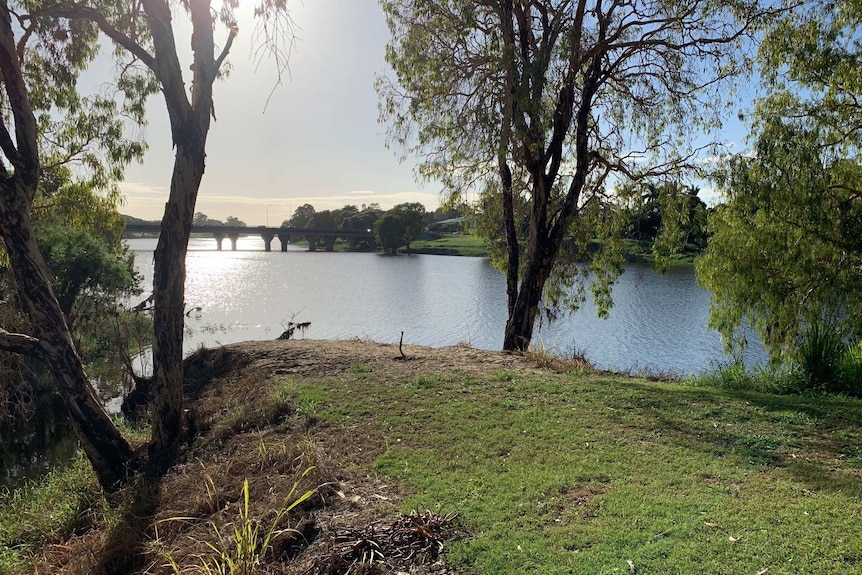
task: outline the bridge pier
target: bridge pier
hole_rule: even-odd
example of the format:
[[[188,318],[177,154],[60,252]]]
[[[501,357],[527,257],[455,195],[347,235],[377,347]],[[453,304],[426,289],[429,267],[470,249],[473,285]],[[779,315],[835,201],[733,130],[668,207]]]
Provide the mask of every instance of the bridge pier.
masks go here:
[[[285,252],[287,251],[287,247],[290,240],[290,234],[285,234],[279,233],[278,236],[279,239],[281,244],[281,252]]]
[[[308,243],[308,252],[316,252],[316,245],[318,240],[318,236],[309,234],[305,236]]]
[[[313,252],[319,250],[334,251],[334,245],[337,238],[342,238],[349,244],[352,250],[376,250],[376,243],[370,229],[305,228],[289,227],[272,228],[264,226],[251,227],[245,226],[226,226],[194,225],[191,231],[196,234],[211,234],[216,242],[216,251],[224,251],[223,241],[227,236],[231,241],[231,249],[235,252],[238,248],[238,239],[242,236],[259,236],[263,239],[266,251],[272,251],[272,240],[277,236],[281,243],[281,252],[287,252],[290,238],[305,238],[309,244],[308,250]],[[157,235],[161,232],[160,225],[156,223],[146,224],[127,224],[123,235],[140,233]]]
[[[275,236],[274,233],[266,232],[261,234],[262,239],[264,240],[265,246],[265,251],[270,253],[271,249],[271,245],[272,241]]]

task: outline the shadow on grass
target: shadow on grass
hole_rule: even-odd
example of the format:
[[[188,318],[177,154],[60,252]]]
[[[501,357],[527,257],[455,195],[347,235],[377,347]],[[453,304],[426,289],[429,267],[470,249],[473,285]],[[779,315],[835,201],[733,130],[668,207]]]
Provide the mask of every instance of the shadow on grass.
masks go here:
[[[139,572],[146,566],[149,556],[147,552],[149,543],[154,538],[151,530],[153,519],[159,506],[160,499],[159,490],[161,479],[142,472],[124,492],[124,500],[119,521],[110,531],[100,554],[97,567],[97,573],[108,575],[125,575]]]
[[[613,407],[618,410],[612,416],[630,428],[634,425],[644,431],[659,432],[661,441],[720,457],[734,457],[749,464],[783,469],[811,489],[838,492],[855,497],[862,497],[862,420],[862,401],[849,398],[825,396],[780,396],[752,392],[708,388],[656,387],[648,384],[628,383],[629,389],[636,392],[617,397]]]

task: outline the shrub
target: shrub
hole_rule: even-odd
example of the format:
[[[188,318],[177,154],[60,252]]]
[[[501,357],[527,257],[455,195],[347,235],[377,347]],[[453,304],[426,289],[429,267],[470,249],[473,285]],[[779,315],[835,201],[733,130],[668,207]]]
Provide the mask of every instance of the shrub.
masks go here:
[[[825,321],[812,323],[797,339],[796,351],[792,359],[798,371],[802,388],[809,390],[840,391],[842,386],[841,369],[845,354],[848,348],[845,337],[837,327]]]

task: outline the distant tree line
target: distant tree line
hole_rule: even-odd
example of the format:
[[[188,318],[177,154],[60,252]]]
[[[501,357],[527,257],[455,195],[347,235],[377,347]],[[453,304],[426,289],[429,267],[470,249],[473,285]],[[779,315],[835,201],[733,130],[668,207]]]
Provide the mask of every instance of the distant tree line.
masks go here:
[[[406,246],[409,252],[410,243],[431,224],[442,221],[462,217],[462,213],[454,209],[441,207],[428,213],[422,203],[410,202],[397,205],[385,212],[378,203],[363,204],[359,207],[349,204],[339,209],[318,211],[309,203],[303,204],[296,208],[292,217],[282,222],[281,227],[316,228],[334,228],[356,230],[373,230],[380,246],[387,252],[394,254],[400,248]]]

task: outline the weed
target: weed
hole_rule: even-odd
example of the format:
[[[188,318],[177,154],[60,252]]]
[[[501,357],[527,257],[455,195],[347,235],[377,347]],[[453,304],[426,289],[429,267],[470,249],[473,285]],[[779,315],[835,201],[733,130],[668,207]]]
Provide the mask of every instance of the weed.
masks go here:
[[[592,363],[585,357],[585,351],[577,348],[572,349],[571,356],[567,357],[562,356],[553,352],[545,346],[542,341],[537,345],[533,344],[530,348],[524,355],[534,363],[537,367],[550,370],[559,373],[584,372],[595,372],[596,370]]]
[[[363,363],[354,363],[350,366],[349,370],[352,374],[357,375],[366,375],[372,373],[373,370],[371,366]]]
[[[221,529],[213,520],[210,524],[216,543],[204,542],[211,553],[199,557],[199,563],[193,568],[199,573],[207,575],[252,575],[259,572],[259,567],[275,538],[283,534],[293,531],[290,527],[280,529],[279,524],[288,517],[291,511],[314,494],[316,490],[309,490],[294,498],[300,481],[295,482],[277,513],[268,526],[264,526],[250,514],[249,485],[247,478],[243,483],[242,494],[242,501],[236,520]],[[184,571],[174,557],[169,553],[163,554],[176,575],[181,575]],[[308,468],[303,473],[300,479],[306,476],[313,468]],[[170,520],[185,520],[186,518],[177,517]]]
[[[423,374],[418,376],[413,379],[412,384],[415,387],[421,389],[432,389],[436,388],[441,385],[442,381],[439,376],[433,375],[427,375]]]

